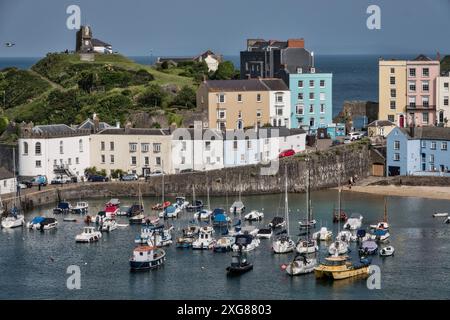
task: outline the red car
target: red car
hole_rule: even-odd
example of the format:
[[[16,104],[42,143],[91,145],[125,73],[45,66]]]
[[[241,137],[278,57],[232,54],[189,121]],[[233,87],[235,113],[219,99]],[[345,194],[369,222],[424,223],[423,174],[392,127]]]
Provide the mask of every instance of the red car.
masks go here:
[[[295,155],[295,151],[291,149],[290,149],[282,151],[279,155],[279,158],[282,158],[291,156]]]

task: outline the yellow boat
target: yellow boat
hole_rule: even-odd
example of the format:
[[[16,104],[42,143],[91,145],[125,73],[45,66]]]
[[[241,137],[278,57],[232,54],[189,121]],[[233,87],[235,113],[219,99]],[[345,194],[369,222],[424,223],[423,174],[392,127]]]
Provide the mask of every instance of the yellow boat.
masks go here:
[[[356,266],[348,261],[348,256],[333,256],[325,258],[326,262],[321,264],[314,269],[315,274],[316,278],[330,278],[334,280],[339,280],[357,276],[360,275],[369,275],[369,263],[361,263],[361,265]]]

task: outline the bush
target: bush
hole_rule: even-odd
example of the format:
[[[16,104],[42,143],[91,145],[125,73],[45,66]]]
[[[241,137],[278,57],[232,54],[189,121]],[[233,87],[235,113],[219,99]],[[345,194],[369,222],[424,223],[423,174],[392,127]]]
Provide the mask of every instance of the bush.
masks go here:
[[[138,96],[137,101],[140,105],[147,107],[159,107],[164,106],[168,95],[167,94],[159,85],[155,84],[151,84],[143,93]]]
[[[196,107],[196,93],[194,89],[188,86],[184,86],[177,94],[172,101],[171,104],[172,105],[183,107],[190,109]]]
[[[238,77],[238,72],[239,71],[235,70],[234,64],[230,61],[225,61],[221,63],[220,63],[217,70],[216,71],[213,75],[212,78],[218,80],[222,80],[237,79]]]
[[[111,170],[111,178],[116,179],[117,179],[123,176],[125,173],[124,171],[120,169],[115,169],[117,170]]]
[[[4,116],[0,116],[0,135],[5,131],[9,123],[9,122],[8,118]]]

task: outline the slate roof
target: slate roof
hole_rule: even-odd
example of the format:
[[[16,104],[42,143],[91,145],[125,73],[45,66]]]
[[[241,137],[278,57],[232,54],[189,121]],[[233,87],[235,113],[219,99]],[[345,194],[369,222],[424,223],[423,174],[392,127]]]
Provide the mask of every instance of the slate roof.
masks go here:
[[[92,38],[91,42],[93,46],[98,46],[111,47],[111,44],[109,44],[98,39]]]
[[[282,79],[242,79],[240,80],[208,80],[204,82],[209,91],[270,91],[285,90],[289,90],[289,89]]]
[[[64,124],[56,124],[52,125],[38,125],[33,127],[32,130],[33,133],[46,134],[50,134],[54,135],[72,133],[76,131],[76,130]]]
[[[442,127],[415,127],[413,131],[413,136],[411,136],[411,130],[407,128],[401,128],[401,131],[405,133],[409,138],[409,139],[430,140],[441,140],[450,141],[450,128]]]
[[[247,136],[263,138],[284,137],[306,133],[306,131],[302,129],[297,128],[289,129],[285,127],[268,127],[266,128],[259,128],[257,132],[257,136],[253,135],[255,134],[250,131],[254,129],[244,130],[244,135],[247,131]],[[239,130],[233,131],[235,130],[228,130],[223,133],[225,140],[227,137],[226,133],[231,134],[228,140],[234,140],[235,135],[239,135],[237,137],[238,140],[243,140],[247,137],[239,134]]]
[[[78,126],[78,129],[86,129],[93,130],[94,128],[94,123],[92,119],[88,118],[88,119]],[[112,126],[105,122],[99,122],[99,130],[105,129],[107,128],[111,128]]]
[[[432,59],[422,54],[420,54],[420,55],[416,57],[413,61],[433,61]]]
[[[370,127],[375,127],[390,126],[394,126],[396,125],[392,122],[387,120],[376,120],[372,122],[367,126]]]
[[[143,128],[142,128],[108,128],[98,132],[98,134],[121,135],[162,135],[160,136],[170,135],[170,130],[168,129]]]

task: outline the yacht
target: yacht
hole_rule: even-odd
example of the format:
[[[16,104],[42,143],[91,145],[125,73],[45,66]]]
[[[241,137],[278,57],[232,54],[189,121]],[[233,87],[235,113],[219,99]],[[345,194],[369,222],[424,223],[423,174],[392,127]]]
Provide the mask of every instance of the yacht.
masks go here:
[[[244,212],[245,210],[245,206],[242,201],[241,196],[242,187],[241,180],[241,176],[239,173],[239,196],[238,200],[234,202],[231,206],[229,210],[230,213],[236,214],[240,214]]]
[[[181,212],[181,210],[177,204],[175,204],[169,206],[159,213],[159,218],[177,218],[179,213]]]
[[[214,246],[214,252],[227,252],[232,250],[232,247],[235,242],[235,237],[225,236],[226,237],[222,237],[217,240]]]
[[[136,247],[133,251],[133,255],[129,261],[130,265],[130,271],[147,271],[158,267],[162,265],[165,261],[165,257],[166,255],[164,250],[151,246],[146,245],[144,246],[140,246]]]
[[[363,216],[359,214],[355,213],[356,214],[352,214],[347,220],[343,227],[344,229],[349,230],[356,230],[360,228],[361,228],[362,224]]]
[[[18,213],[18,209],[14,207],[11,211],[8,216],[4,217],[1,221],[1,225],[3,228],[7,228],[7,229],[20,227],[24,225],[25,224],[24,215]]]
[[[102,234],[99,230],[98,232],[94,227],[84,227],[83,231],[82,233],[77,235],[76,238],[76,242],[83,243],[89,243],[98,241],[102,236]]]
[[[181,208],[179,209],[187,209],[185,208],[189,205],[189,201],[187,201],[185,197],[178,196],[175,201],[177,205]]]
[[[286,222],[284,218],[282,217],[277,216],[272,219],[268,226],[273,229],[282,228],[284,228],[286,226]]]
[[[88,210],[89,206],[87,202],[77,202],[75,206],[71,208],[71,212],[77,214],[84,214],[88,213]]]
[[[292,262],[287,265],[285,271],[291,276],[293,276],[305,274],[313,272],[315,268],[317,265],[317,260],[315,256],[308,257],[307,255],[301,254],[296,254]]]
[[[264,217],[264,213],[256,210],[253,210],[244,216],[245,221],[246,220],[251,221],[258,221],[263,219]]]
[[[115,219],[107,218],[105,219],[104,219],[100,227],[100,231],[105,232],[110,232],[118,228],[117,223]]]
[[[323,241],[328,241],[332,239],[332,231],[330,231],[325,227],[321,227],[321,229],[317,232],[313,233],[312,238],[316,240]]]
[[[330,245],[328,249],[329,254],[332,255],[342,255],[347,253],[348,251],[348,243],[344,241],[340,240],[337,240],[330,244]]]
[[[319,248],[318,247],[317,242],[316,240],[311,238],[312,239],[302,240],[298,241],[296,248],[297,253],[301,254],[312,253],[317,252]]]
[[[58,201],[57,207],[54,208],[53,211],[54,214],[66,214],[72,211],[72,207],[70,203],[65,201],[60,201],[59,203]]]
[[[207,209],[203,209],[195,213],[194,214],[194,219],[199,220],[197,219],[204,220],[208,220],[210,219],[212,215],[212,211]]]
[[[256,235],[258,238],[269,239],[272,237],[273,232],[271,228],[261,228],[263,229],[259,229],[257,235]]]
[[[249,234],[240,234],[235,237],[235,242],[232,246],[232,251],[237,251],[241,250],[246,252],[251,251],[255,249],[259,246],[260,242],[261,241],[257,238]]]
[[[198,237],[193,243],[192,246],[193,249],[198,250],[212,249],[214,246],[216,242],[213,236],[214,231],[213,227],[209,226],[205,226],[200,229]]]

